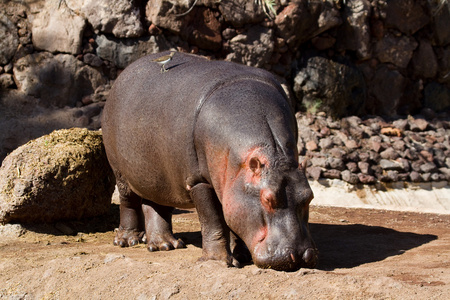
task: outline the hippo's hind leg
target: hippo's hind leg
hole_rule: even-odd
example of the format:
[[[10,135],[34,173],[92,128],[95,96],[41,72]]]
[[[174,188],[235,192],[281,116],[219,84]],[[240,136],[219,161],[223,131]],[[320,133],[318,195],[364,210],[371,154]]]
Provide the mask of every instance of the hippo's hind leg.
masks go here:
[[[115,171],[116,181],[119,192],[120,202],[120,225],[114,240],[114,244],[123,247],[138,245],[142,240],[144,233],[143,217],[141,205],[142,198],[133,192],[128,185],[119,172]]]
[[[145,219],[145,228],[146,240],[149,251],[170,250],[177,248],[184,248],[186,247],[183,241],[174,237],[172,231],[172,216],[173,208],[156,204],[152,201],[143,199],[142,205],[142,209]]]

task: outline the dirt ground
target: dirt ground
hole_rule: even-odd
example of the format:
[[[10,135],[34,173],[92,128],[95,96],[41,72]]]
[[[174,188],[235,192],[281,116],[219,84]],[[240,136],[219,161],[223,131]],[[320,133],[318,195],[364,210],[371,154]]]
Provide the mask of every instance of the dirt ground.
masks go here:
[[[188,243],[187,249],[149,253],[142,244],[132,248],[119,248],[112,245],[114,229],[118,224],[118,205],[112,204],[110,216],[83,221],[34,226],[16,227],[18,238],[4,233],[0,241],[0,299],[218,299],[450,299],[450,215],[423,214],[404,212],[312,206],[310,219],[312,233],[320,252],[320,261],[317,269],[302,269],[292,273],[258,269],[255,265],[248,265],[240,269],[227,267],[219,262],[196,262],[201,255],[200,226],[195,211],[176,211],[174,218],[174,232]]]

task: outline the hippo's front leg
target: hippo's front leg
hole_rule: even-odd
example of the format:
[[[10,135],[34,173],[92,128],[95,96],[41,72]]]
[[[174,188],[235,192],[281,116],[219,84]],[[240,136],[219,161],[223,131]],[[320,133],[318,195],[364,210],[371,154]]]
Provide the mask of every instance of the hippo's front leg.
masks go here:
[[[147,248],[150,252],[161,250],[170,250],[187,247],[181,239],[177,239],[173,236],[172,227],[172,217],[173,207],[169,207],[157,204],[151,201],[143,199],[142,204],[142,209],[145,220],[145,229]]]
[[[214,190],[210,184],[200,183],[191,188],[190,194],[197,210],[201,226],[203,257],[199,260],[218,260],[226,262],[230,266],[240,267],[240,263],[232,256],[230,249],[230,230],[226,224],[223,215],[221,203],[220,203]]]

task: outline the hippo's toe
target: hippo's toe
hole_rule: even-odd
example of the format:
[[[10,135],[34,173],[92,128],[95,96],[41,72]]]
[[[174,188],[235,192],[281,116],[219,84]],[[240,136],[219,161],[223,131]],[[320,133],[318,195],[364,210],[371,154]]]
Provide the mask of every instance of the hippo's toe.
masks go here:
[[[171,235],[168,237],[160,237],[162,236],[148,238],[147,241],[148,246],[147,247],[148,251],[152,252],[157,251],[167,251],[175,249],[187,248],[184,242],[180,239],[176,239]]]
[[[126,247],[131,247],[137,245],[141,242],[142,242],[143,232],[141,232],[134,230],[127,230],[120,228],[119,228],[116,233],[113,243],[115,246]]]

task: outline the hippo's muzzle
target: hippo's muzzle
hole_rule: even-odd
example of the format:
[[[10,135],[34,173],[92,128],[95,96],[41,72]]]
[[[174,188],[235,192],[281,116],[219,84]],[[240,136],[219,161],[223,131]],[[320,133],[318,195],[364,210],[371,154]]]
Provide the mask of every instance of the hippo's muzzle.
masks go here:
[[[313,244],[309,243],[308,247],[303,247],[297,250],[291,247],[281,248],[282,249],[270,247],[272,246],[262,243],[258,244],[254,249],[253,254],[253,261],[258,267],[286,271],[296,271],[301,268],[313,268],[316,266],[318,259],[318,251]]]

